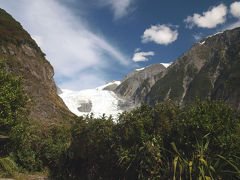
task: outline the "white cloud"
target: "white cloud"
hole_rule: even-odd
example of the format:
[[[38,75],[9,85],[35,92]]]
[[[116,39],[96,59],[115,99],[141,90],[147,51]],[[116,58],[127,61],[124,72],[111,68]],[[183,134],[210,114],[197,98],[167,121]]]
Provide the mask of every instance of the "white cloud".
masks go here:
[[[178,36],[178,32],[176,28],[178,26],[164,25],[154,25],[150,28],[145,30],[145,31],[142,37],[142,42],[145,43],[153,41],[154,42],[158,44],[168,45],[176,40]],[[173,28],[175,29],[170,29]]]
[[[97,76],[93,74],[88,74],[80,73],[79,76],[76,77],[72,79],[67,80],[69,81],[64,81],[61,85],[61,89],[69,89],[70,86],[71,88],[71,90],[79,90],[79,86],[84,87],[84,89],[91,89],[102,85],[106,83],[101,77],[102,76]]]
[[[214,7],[208,11],[202,13],[204,14],[202,15],[195,13],[193,16],[189,16],[183,21],[187,23],[187,27],[191,28],[196,25],[199,27],[206,28],[214,28],[219,24],[223,24],[226,20],[227,11],[227,7],[223,4],[217,5],[219,6]]]
[[[108,66],[110,60],[114,60],[118,63],[123,66],[129,65],[128,58],[115,47],[100,36],[95,34],[89,27],[80,17],[75,17],[71,11],[57,0],[7,0],[9,1],[0,0],[1,8],[3,8],[16,18],[38,43],[42,50],[47,54],[47,58],[55,68],[55,78],[59,79],[61,78],[66,79],[70,79],[79,75],[80,72],[85,71],[85,74],[80,75],[88,77],[93,74],[85,70],[93,67],[100,68]],[[79,89],[84,89],[84,83],[79,83]],[[96,78],[103,77],[98,74],[95,74]]]
[[[145,56],[153,56],[156,54],[152,51],[148,51],[150,52],[136,52],[133,57],[132,60],[135,62],[144,61],[148,61],[149,59]]]
[[[101,0],[99,1],[103,3],[103,5],[107,5],[112,7],[111,8],[114,14],[114,18],[117,19],[121,18],[127,15],[131,9],[132,8],[130,8],[134,0]]]
[[[235,2],[231,4],[230,9],[231,14],[235,17],[240,18],[240,2]]]

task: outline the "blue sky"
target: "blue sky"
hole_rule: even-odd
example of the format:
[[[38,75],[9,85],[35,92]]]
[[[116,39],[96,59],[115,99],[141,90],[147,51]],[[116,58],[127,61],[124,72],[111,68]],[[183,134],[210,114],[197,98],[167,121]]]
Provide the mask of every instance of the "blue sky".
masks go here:
[[[187,51],[193,43],[200,41],[203,37],[211,35],[224,30],[240,26],[240,1],[224,0],[226,1],[192,0],[170,0],[166,1],[154,0],[6,0],[0,0],[0,7],[13,15],[31,35],[46,54],[46,58],[50,61],[55,70],[55,81],[60,88],[65,88],[74,90],[78,90],[96,87],[112,80],[121,80],[126,75],[135,69],[147,66],[156,63],[163,63],[175,61],[178,57]]]

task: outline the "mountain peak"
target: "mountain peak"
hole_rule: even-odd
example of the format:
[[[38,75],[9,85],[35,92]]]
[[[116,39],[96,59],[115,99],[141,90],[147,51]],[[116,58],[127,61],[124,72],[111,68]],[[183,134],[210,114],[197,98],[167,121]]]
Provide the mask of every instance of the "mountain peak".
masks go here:
[[[146,102],[153,104],[157,101],[163,101],[169,98],[180,104],[184,104],[192,102],[197,97],[204,100],[207,96],[213,99],[221,98],[222,99],[233,107],[239,109],[240,98],[240,88],[239,84],[240,80],[239,72],[240,66],[240,27],[232,30],[227,30],[205,38],[192,46],[190,50],[180,57],[171,65],[160,79],[154,84],[146,98]]]

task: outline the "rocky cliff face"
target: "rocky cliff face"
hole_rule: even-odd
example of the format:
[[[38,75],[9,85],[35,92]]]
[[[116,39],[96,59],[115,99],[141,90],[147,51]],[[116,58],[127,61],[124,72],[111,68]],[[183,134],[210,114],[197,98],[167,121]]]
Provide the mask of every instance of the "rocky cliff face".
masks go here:
[[[240,27],[235,29],[226,31],[204,39],[198,43],[194,44],[190,50],[179,58],[165,71],[163,75],[153,86],[145,98],[145,101],[153,105],[155,101],[161,102],[168,98],[173,100],[181,104],[185,104],[193,101],[197,96],[201,99],[208,97],[215,99],[221,98],[227,103],[231,105],[236,109],[240,109],[240,57]]]
[[[133,72],[125,77],[122,81],[120,85],[115,89],[115,92],[123,98],[131,101],[132,100],[134,104],[138,104],[143,101],[143,99],[150,90],[151,88],[155,83],[161,76],[162,74],[166,69],[162,64],[154,64],[142,69],[138,69]]]
[[[8,69],[16,75],[22,76],[24,84],[25,91],[30,99],[29,107],[30,113],[30,119],[47,122],[65,121],[65,118],[72,115],[68,110],[62,100],[58,97],[57,92],[57,88],[53,79],[54,72],[53,68],[49,62],[45,58],[44,54],[35,42],[30,36],[22,27],[19,23],[14,20],[11,16],[4,11],[5,10],[0,9],[0,59],[5,59],[7,64]]]

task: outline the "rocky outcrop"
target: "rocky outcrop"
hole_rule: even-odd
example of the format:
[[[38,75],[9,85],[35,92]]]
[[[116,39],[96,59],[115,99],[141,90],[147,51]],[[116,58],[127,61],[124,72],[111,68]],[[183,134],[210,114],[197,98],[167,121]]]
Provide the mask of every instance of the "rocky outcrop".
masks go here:
[[[92,108],[92,103],[89,99],[89,102],[84,102],[86,101],[79,102],[80,106],[79,108],[78,106],[78,111],[81,112],[87,112],[87,113],[91,112]]]
[[[11,16],[4,11],[5,10],[0,9],[0,59],[5,59],[7,64],[8,70],[14,74],[23,78],[23,82],[25,91],[29,98],[28,109],[30,110],[30,114],[29,118],[33,120],[42,121],[47,123],[49,122],[66,121],[67,117],[73,116],[69,111],[65,105],[62,100],[57,94],[57,88],[55,83],[53,79],[54,70],[50,63],[46,60],[44,54],[33,39],[31,37],[22,27],[19,23],[14,20]]]
[[[162,74],[166,69],[162,64],[154,64],[145,68],[137,70],[128,75],[123,79],[121,83],[115,90],[116,93],[123,98],[129,101],[133,101],[134,104],[139,104],[150,90],[151,88],[159,78],[160,78]]]
[[[240,109],[240,70],[240,28],[235,28],[237,29],[229,30],[205,38],[198,43],[194,44],[189,51],[180,57],[167,69],[159,80],[153,86],[145,98],[145,102],[152,104],[157,101],[159,102],[163,101],[167,98],[171,99],[176,102],[183,105],[187,103],[191,103],[196,97],[203,99],[210,97],[213,99],[222,99],[236,109]]]

